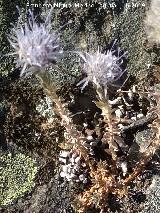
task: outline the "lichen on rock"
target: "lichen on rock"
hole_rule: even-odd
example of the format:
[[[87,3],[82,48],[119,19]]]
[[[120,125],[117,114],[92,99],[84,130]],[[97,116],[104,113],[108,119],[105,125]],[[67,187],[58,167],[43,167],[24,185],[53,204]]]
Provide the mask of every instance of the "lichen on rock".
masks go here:
[[[32,190],[35,184],[34,181],[37,171],[37,166],[36,166],[34,161],[32,158],[21,153],[13,154],[13,156],[10,152],[9,154],[5,154],[0,157],[0,205],[7,205],[11,203],[16,199],[24,195],[24,193],[28,192]]]

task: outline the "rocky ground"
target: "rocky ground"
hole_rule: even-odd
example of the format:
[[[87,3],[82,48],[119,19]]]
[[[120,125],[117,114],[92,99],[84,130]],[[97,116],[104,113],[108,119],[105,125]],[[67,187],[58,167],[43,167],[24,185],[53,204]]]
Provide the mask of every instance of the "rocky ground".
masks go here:
[[[16,9],[16,5],[23,9],[23,14],[28,6],[28,2],[15,0],[11,1],[0,0],[0,24],[1,28],[0,37],[1,48],[0,89],[0,206],[0,211],[6,213],[17,212],[34,213],[47,212],[64,213],[77,212],[74,208],[74,198],[84,189],[85,185],[69,183],[60,176],[59,152],[64,148],[64,129],[61,125],[59,118],[52,109],[54,105],[46,96],[37,79],[32,76],[25,78],[19,78],[20,69],[15,68],[12,57],[3,56],[11,50],[5,34],[9,33],[10,23],[14,23],[18,16]],[[144,26],[145,11],[149,9],[150,1],[146,0],[142,1],[138,0],[133,1],[108,1],[110,5],[102,1],[98,4],[96,0],[91,2],[91,5],[85,5],[85,1],[81,1],[84,6],[77,9],[74,5],[72,8],[55,8],[54,13],[53,25],[57,28],[72,19],[72,24],[64,28],[62,38],[67,50],[96,50],[97,46],[101,46],[103,50],[109,49],[116,38],[118,46],[125,51],[128,51],[128,58],[125,62],[124,66],[128,68],[129,76],[126,90],[136,84],[140,88],[156,87],[160,80],[158,72],[160,63],[159,58],[159,46],[148,44]],[[80,71],[79,60],[75,54],[68,54],[63,60],[59,69],[64,71],[62,73],[57,69],[50,68],[52,79],[57,85],[58,93],[68,104],[70,111],[75,114],[84,111],[73,118],[78,129],[82,129],[86,116],[90,124],[97,111],[100,117],[100,112],[93,102],[95,95],[90,86],[81,93],[80,89],[75,85],[82,79],[82,75]],[[153,158],[139,176],[138,180],[132,182],[129,186],[127,196],[120,199],[110,194],[106,212],[157,212],[160,207],[160,184],[159,149]],[[134,137],[134,142],[130,148],[130,162],[134,165],[133,159],[136,155],[136,150],[148,148],[146,142],[151,140],[152,134],[145,125],[128,133]],[[46,7],[42,7],[42,2],[37,8],[36,1],[32,1],[32,7],[34,10],[35,14],[43,14],[39,17],[40,21],[45,15]],[[98,209],[91,208],[86,212],[94,212],[99,213]],[[65,0],[61,2],[69,5],[70,1]]]

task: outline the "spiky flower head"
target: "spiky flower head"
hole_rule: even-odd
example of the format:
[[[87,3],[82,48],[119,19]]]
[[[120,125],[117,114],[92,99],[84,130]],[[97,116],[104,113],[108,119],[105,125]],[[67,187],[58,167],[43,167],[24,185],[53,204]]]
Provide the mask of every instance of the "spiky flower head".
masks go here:
[[[14,55],[18,56],[16,61],[17,63],[17,67],[22,67],[21,76],[25,74],[26,76],[34,71],[42,70],[52,63],[56,63],[62,56],[63,55],[63,51],[59,43],[59,31],[54,31],[52,30],[51,21],[51,13],[53,9],[54,8],[51,8],[46,19],[44,23],[42,23],[38,24],[35,20],[35,18],[32,11],[29,10],[29,15],[27,20],[24,24],[20,23],[22,22],[22,15],[20,15],[17,25],[13,27],[9,36],[8,35],[8,39],[15,52],[14,52],[9,55]]]
[[[98,52],[90,53],[86,52],[85,54],[80,53],[81,58],[84,60],[83,68],[82,68],[84,73],[88,75],[76,85],[81,85],[83,82],[82,90],[87,86],[89,82],[91,82],[95,84],[99,87],[101,86],[105,88],[109,86],[117,86],[116,84],[117,80],[121,78],[123,74],[128,70],[124,70],[120,67],[123,62],[122,57],[128,52],[126,52],[120,56],[119,57],[120,50],[118,50],[118,56],[115,55],[115,51],[112,50],[113,46],[110,50],[108,50],[106,54],[100,52],[99,47],[97,51]]]

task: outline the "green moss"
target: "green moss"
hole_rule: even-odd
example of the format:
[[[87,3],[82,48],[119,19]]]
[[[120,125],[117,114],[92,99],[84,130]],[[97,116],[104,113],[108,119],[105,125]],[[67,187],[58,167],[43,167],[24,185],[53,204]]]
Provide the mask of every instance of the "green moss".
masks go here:
[[[124,11],[119,14],[119,16],[115,16],[114,20],[113,25],[114,26],[111,31],[111,35],[115,37],[119,37],[120,39],[121,44],[123,48],[128,51],[129,60],[127,66],[130,73],[139,79],[141,79],[149,73],[148,65],[152,63],[150,55],[146,52],[144,45],[146,38],[144,22],[145,14],[148,4],[146,0],[140,1],[138,0],[134,2],[136,2],[138,6],[131,7],[123,10]],[[131,6],[131,4],[127,4],[129,5]],[[145,7],[143,6],[145,3]]]
[[[37,168],[34,163],[34,161],[28,156],[23,155],[25,154],[18,153],[20,154],[15,154],[15,157],[10,154],[1,156],[0,159],[0,205],[5,205],[9,204],[14,200],[21,196],[26,192],[31,190],[34,186],[35,185],[34,180],[35,176],[37,172]]]

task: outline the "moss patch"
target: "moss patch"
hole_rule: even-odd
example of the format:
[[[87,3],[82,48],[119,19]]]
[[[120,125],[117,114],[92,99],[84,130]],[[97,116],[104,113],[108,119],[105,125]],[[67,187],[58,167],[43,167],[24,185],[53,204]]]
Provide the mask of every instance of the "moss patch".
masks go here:
[[[37,172],[37,168],[34,163],[34,162],[30,157],[20,153],[13,156],[10,154],[4,155],[0,157],[0,195],[1,193],[0,200],[0,205],[6,205],[10,203],[14,200],[21,196],[26,192],[31,190],[34,186],[35,185],[34,180],[35,176]]]

